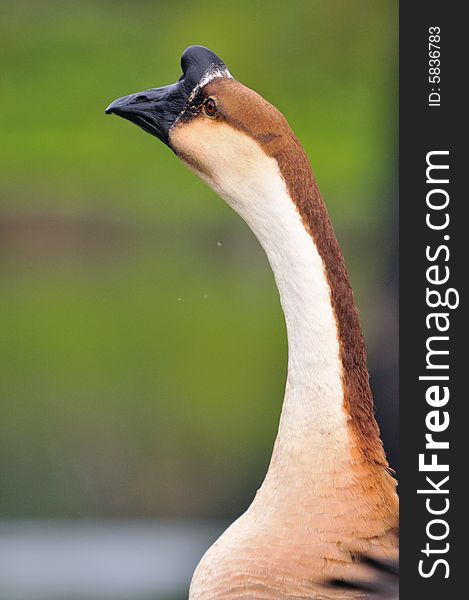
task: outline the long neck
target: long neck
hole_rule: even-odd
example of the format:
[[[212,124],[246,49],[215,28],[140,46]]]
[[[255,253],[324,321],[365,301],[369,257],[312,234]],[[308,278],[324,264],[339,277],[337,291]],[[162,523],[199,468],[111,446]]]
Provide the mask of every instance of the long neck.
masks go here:
[[[285,395],[277,440],[272,465],[281,463],[282,472],[287,472],[283,463],[293,461],[306,456],[312,469],[317,471],[318,461],[327,469],[329,457],[332,463],[338,447],[347,451],[350,442],[344,404],[344,396],[339,333],[331,298],[331,292],[323,260],[312,237],[306,229],[299,213],[291,199],[286,188],[279,185],[275,193],[275,198],[270,197],[269,206],[282,214],[269,213],[269,219],[281,224],[278,228],[273,221],[259,231],[251,224],[265,250],[274,273],[286,322],[288,341],[288,371]]]
[[[302,502],[308,513],[311,502],[318,504],[316,509],[321,515],[323,502],[328,498],[328,513],[342,515],[346,513],[369,521],[363,535],[377,535],[397,520],[397,500],[394,481],[390,475],[375,419],[366,363],[366,352],[351,288],[341,252],[328,215],[306,158],[301,149],[296,155],[302,162],[295,165],[290,156],[286,166],[276,159],[277,173],[264,169],[263,184],[256,187],[256,195],[263,197],[254,211],[238,198],[231,198],[231,202],[251,227],[266,252],[275,277],[286,322],[288,341],[288,375],[278,434],[268,472],[258,497],[264,512],[266,506],[282,506],[281,510],[297,511]],[[352,516],[347,525],[354,527]]]
[[[292,597],[323,597],[323,593],[311,594],[311,578],[343,578],[354,554],[379,551],[381,557],[396,558],[398,505],[394,481],[389,473],[373,411],[364,346],[350,286],[340,250],[307,160],[299,144],[288,129],[286,135],[265,131],[244,133],[234,126],[219,124],[212,128],[209,147],[203,128],[193,127],[190,142],[185,144],[184,136],[176,137],[181,158],[227,202],[245,220],[264,248],[273,271],[286,321],[288,340],[288,375],[278,434],[266,478],[249,508],[208,551],[198,567],[191,585],[191,598],[238,597],[240,583],[247,596],[270,590],[264,597]],[[201,166],[200,156],[209,156]]]
[[[333,456],[339,446],[341,452],[361,454],[370,460],[385,463],[373,414],[363,341],[343,259],[308,163],[297,165],[291,157],[305,157],[297,146],[288,155],[289,172],[283,172],[281,160],[269,156],[246,136],[236,152],[250,157],[236,178],[228,169],[219,169],[216,177],[207,181],[246,221],[264,248],[275,276],[286,321],[289,352],[287,386],[274,457],[278,463],[282,454],[297,450],[317,468],[316,460],[326,462],[328,454]],[[311,211],[310,219],[305,219],[305,208]],[[359,430],[367,419],[366,432]],[[358,399],[355,391],[357,385],[361,393]]]
[[[324,480],[324,473],[337,473],[348,468],[353,454],[360,454],[360,440],[353,436],[345,402],[345,385],[341,334],[333,304],[333,296],[325,262],[312,235],[307,229],[286,185],[279,177],[276,186],[269,186],[268,211],[259,228],[257,219],[244,215],[265,250],[275,277],[286,322],[288,342],[288,375],[278,434],[266,483],[273,480],[279,485],[291,487],[291,479],[298,479],[297,467],[301,464],[301,478],[315,481],[316,489]]]
[[[337,489],[349,489],[349,497],[361,495],[354,486],[360,479],[375,497],[375,504],[394,494],[394,484],[386,470],[387,465],[373,412],[363,340],[348,278],[340,249],[305,155],[294,135],[259,135],[259,142],[229,126],[218,125],[212,135],[209,162],[202,171],[191,161],[185,160],[248,224],[264,248],[274,273],[287,326],[289,353],[286,390],[278,434],[268,474],[262,488],[275,501],[285,500],[285,490],[292,490],[288,502],[295,503],[295,492],[324,498],[326,485],[330,494],[338,493]],[[192,142],[203,146],[206,136],[193,133]]]

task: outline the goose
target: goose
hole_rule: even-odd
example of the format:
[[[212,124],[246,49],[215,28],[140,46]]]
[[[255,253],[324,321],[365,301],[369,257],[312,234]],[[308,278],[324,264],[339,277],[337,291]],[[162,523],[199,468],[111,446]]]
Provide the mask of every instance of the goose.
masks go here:
[[[272,268],[286,322],[288,345],[288,371],[279,427],[267,473],[250,506],[207,551],[194,572],[189,591],[189,600],[367,598],[386,594],[383,573],[389,574],[398,556],[398,502],[396,482],[389,467],[374,414],[364,341],[343,256],[307,157],[283,115],[265,99],[235,79],[219,56],[203,46],[190,46],[181,56],[182,77],[174,84],[121,97],[111,103],[105,111],[131,121],[166,144],[184,164],[213,189],[247,223],[263,247]]]

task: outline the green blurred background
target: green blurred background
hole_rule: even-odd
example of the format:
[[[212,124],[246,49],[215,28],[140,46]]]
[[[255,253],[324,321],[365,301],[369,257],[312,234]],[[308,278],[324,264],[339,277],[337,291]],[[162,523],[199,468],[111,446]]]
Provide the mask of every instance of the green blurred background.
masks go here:
[[[221,56],[234,76],[266,97],[284,113],[309,155],[348,264],[367,340],[379,415],[392,461],[396,466],[396,186],[397,2],[385,0],[335,0],[251,2],[17,0],[0,2],[0,366],[0,515],[4,518],[75,518],[232,519],[245,509],[265,474],[278,422],[286,370],[285,328],[275,285],[266,259],[246,225],[159,142],[128,123],[103,115],[106,104],[120,95],[176,81],[180,74],[179,57],[188,44],[205,44]]]

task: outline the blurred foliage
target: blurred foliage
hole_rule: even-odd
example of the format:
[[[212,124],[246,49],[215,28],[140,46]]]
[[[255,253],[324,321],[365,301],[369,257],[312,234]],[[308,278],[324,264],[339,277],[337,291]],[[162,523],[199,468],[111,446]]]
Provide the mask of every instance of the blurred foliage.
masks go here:
[[[231,516],[242,511],[262,481],[278,423],[286,368],[285,330],[275,287],[267,262],[246,226],[159,142],[128,123],[104,115],[104,107],[117,96],[175,81],[180,75],[178,60],[184,47],[195,43],[209,46],[223,58],[234,76],[266,97],[284,113],[308,152],[346,255],[367,335],[372,343],[380,313],[380,299],[386,287],[387,225],[392,207],[391,179],[395,161],[397,4],[391,0],[248,2],[18,0],[0,3],[0,89],[0,330],[1,334],[0,509],[3,515],[80,516],[84,515]]]

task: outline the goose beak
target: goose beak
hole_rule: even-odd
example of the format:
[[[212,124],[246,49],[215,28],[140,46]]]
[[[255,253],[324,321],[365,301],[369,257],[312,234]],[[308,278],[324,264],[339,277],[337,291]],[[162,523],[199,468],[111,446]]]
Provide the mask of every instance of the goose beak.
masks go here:
[[[168,145],[169,130],[178,116],[185,102],[185,95],[178,82],[177,83],[172,85],[147,90],[119,98],[112,102],[105,110],[105,114],[114,114],[135,123],[144,130],[158,138]]]

